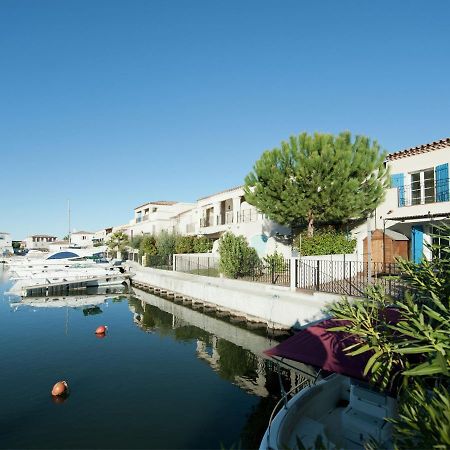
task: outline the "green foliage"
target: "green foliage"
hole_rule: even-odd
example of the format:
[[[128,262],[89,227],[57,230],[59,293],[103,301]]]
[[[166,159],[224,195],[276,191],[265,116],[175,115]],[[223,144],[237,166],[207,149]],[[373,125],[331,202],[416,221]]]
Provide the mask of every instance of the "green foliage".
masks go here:
[[[164,230],[156,236],[156,243],[157,251],[158,255],[167,257],[175,253],[175,249],[176,241],[177,236]]]
[[[278,223],[295,227],[308,225],[308,234],[313,235],[314,224],[344,223],[350,220],[365,217],[381,203],[388,183],[387,170],[384,166],[385,153],[381,152],[378,143],[362,136],[357,136],[353,140],[349,132],[342,132],[338,136],[316,133],[312,136],[303,133],[297,137],[292,136],[288,142],[282,142],[281,147],[263,153],[261,157],[255,164],[253,170],[245,179],[245,199]]]
[[[135,236],[131,239],[130,244],[130,246],[134,249],[139,249],[143,238],[143,236]]]
[[[271,268],[273,268],[274,272],[283,272],[285,268],[285,259],[283,255],[284,254],[278,253],[276,250],[274,253],[263,258],[263,261]]]
[[[139,249],[140,255],[157,255],[158,252],[155,237],[152,235],[144,235],[141,240],[139,245]]]
[[[118,231],[112,234],[107,242],[108,247],[112,250],[116,252],[120,251],[121,253],[125,248],[129,242],[128,236],[124,233],[122,231]]]
[[[398,448],[407,449],[417,448],[420,449],[446,449],[450,448],[450,397],[448,389],[448,385],[440,385],[432,390],[427,390],[420,383],[415,383],[412,389],[405,392],[399,407],[398,418],[392,421],[394,424],[394,437]]]
[[[294,240],[294,246],[302,256],[317,255],[344,254],[353,253],[356,247],[356,239],[349,239],[345,233],[335,231],[332,227],[324,229],[320,229],[315,232],[313,236],[309,236],[304,232],[299,234]]]
[[[235,236],[232,232],[227,232],[221,237],[219,247],[220,260],[219,265],[219,270],[226,276],[232,278],[239,278],[251,274],[253,270],[257,267],[260,261],[255,249],[249,246],[244,236]]]
[[[193,236],[177,236],[176,238],[175,249],[175,253],[180,254],[189,253],[193,253],[194,251],[194,243],[195,237]]]
[[[410,291],[403,299],[397,300],[389,298],[378,288],[371,289],[368,300],[350,303],[346,298],[331,306],[330,312],[336,318],[347,321],[343,325],[332,330],[346,331],[358,337],[359,342],[346,349],[351,356],[367,352],[371,354],[365,369],[372,382],[378,383],[381,387],[392,388],[395,380],[401,381],[404,395],[400,398],[401,417],[396,424],[398,448],[410,448],[405,442],[425,442],[424,448],[444,448],[448,440],[448,424],[449,420],[448,397],[441,394],[449,388],[450,373],[450,248],[444,244],[440,246],[431,246],[432,252],[440,254],[440,258],[435,258],[431,261],[423,260],[418,264],[407,261],[399,261],[403,282]],[[394,306],[402,316],[398,323],[388,323],[383,317],[388,306]],[[443,225],[441,229],[446,236],[450,236],[450,225]],[[420,441],[420,433],[424,433],[423,441]],[[417,443],[413,446],[423,448]],[[441,424],[447,425],[446,431]]]
[[[213,241],[205,236],[196,237],[194,241],[194,245],[193,252],[196,253],[207,253],[211,251],[213,247]]]
[[[175,249],[175,253],[179,254],[188,253],[206,253],[211,251],[213,245],[211,240],[204,236],[199,237],[195,236],[177,236],[176,239]]]

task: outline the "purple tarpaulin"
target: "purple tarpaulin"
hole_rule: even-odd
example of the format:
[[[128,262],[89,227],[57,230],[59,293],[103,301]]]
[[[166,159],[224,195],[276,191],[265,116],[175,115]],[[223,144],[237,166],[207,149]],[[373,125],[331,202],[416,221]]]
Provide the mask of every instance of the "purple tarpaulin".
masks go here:
[[[346,356],[344,349],[357,342],[357,337],[346,332],[339,332],[327,331],[330,328],[346,325],[345,321],[333,319],[328,319],[306,328],[274,347],[265,351],[268,356],[275,356],[292,360],[315,366],[331,372],[339,373],[344,375],[363,380],[368,379],[363,374],[367,362],[373,352],[367,352],[354,356]],[[390,322],[397,322],[399,318],[398,310],[390,309],[385,311],[385,318]]]

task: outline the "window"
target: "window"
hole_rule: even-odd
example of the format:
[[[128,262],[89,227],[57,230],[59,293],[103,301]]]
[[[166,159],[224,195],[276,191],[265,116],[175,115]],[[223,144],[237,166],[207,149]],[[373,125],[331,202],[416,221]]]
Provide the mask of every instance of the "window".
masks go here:
[[[422,171],[416,172],[411,174],[411,205],[417,205],[422,204],[433,203],[436,201],[435,190],[435,172],[434,168]]]
[[[444,234],[444,230],[443,232],[440,228],[434,226],[431,230],[433,249],[432,247],[433,258],[440,258],[441,256],[441,250],[435,246],[439,246],[442,250],[442,248],[447,247],[447,249],[450,245],[450,236]]]

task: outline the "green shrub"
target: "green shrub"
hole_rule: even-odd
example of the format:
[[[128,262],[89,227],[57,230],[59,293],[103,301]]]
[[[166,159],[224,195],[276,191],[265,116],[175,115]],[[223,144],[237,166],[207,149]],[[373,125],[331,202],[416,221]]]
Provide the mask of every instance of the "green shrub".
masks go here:
[[[211,251],[213,246],[213,241],[205,236],[200,236],[202,237],[196,237],[193,244],[194,245],[193,252],[196,253],[207,253]]]
[[[193,253],[194,251],[194,245],[195,237],[193,236],[181,236],[181,235],[176,237],[175,244],[175,253],[179,254],[188,253]]]
[[[152,235],[144,235],[141,239],[139,247],[140,255],[156,255],[157,253],[156,240],[154,236]]]
[[[221,237],[219,247],[220,260],[219,265],[219,270],[226,276],[232,278],[239,278],[251,274],[260,262],[255,249],[249,246],[246,240],[243,236],[235,236],[232,232],[227,232]]]
[[[283,272],[285,268],[285,260],[284,256],[276,251],[274,253],[263,258],[263,261],[269,266],[276,272]]]
[[[294,246],[299,252],[301,256],[339,254],[344,254],[353,253],[356,247],[356,239],[349,239],[345,233],[335,231],[334,229],[316,230],[313,236],[307,236],[306,232],[301,233],[294,239]]]
[[[175,248],[177,236],[164,230],[156,236],[156,240],[157,254],[161,256],[169,256],[175,253]]]

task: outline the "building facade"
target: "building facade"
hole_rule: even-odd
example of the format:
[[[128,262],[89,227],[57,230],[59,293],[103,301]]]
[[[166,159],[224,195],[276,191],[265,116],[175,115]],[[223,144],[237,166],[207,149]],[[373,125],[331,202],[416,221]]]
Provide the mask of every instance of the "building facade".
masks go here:
[[[42,235],[36,234],[38,235],[34,235],[28,236],[25,240],[27,249],[30,250],[36,249],[37,250],[47,250],[49,249],[49,245],[57,240],[57,236],[46,235]]]
[[[408,255],[411,260],[418,262],[424,257],[430,260],[433,256],[428,246],[441,240],[448,242],[448,236],[443,236],[439,228],[440,223],[450,223],[450,184],[449,175],[450,153],[450,137],[441,140],[392,153],[387,156],[386,165],[390,169],[391,183],[384,201],[375,211],[370,224],[370,229],[389,230],[400,233],[408,238]],[[358,243],[361,251],[363,238],[367,236],[367,228],[362,227],[358,229],[359,235]]]
[[[70,245],[75,247],[82,248],[88,248],[93,247],[93,242],[95,233],[87,231],[75,231],[77,232],[72,232],[70,236]]]

